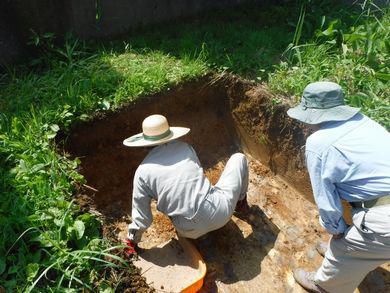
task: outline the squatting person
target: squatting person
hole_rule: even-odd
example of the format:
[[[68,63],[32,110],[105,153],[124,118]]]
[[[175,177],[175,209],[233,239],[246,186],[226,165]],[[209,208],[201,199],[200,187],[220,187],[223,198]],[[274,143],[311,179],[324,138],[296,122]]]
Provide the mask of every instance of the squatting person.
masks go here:
[[[369,271],[390,260],[390,135],[383,127],[359,112],[360,109],[344,105],[344,97],[341,87],[337,84],[330,82],[316,82],[310,84],[305,88],[300,105],[287,111],[289,116],[312,126],[314,133],[307,138],[305,151],[308,171],[310,176],[314,197],[319,210],[321,224],[332,236],[321,267],[315,272],[307,272],[302,269],[296,269],[293,274],[297,282],[306,289],[315,292],[340,292],[344,293],[353,292]],[[352,207],[353,225],[348,227],[343,218],[343,210],[341,199],[348,201]]]
[[[183,127],[170,127],[166,118],[161,115],[152,115],[143,120],[142,126],[143,132],[132,136],[124,140],[124,145],[130,147],[153,147],[136,171],[134,177],[132,199],[132,222],[128,228],[127,247],[124,251],[129,255],[135,253],[135,247],[140,240],[142,233],[152,224],[151,200],[157,200],[157,210],[169,216],[177,231],[179,236],[195,239],[211,231],[222,227],[229,221],[235,209],[239,212],[248,209],[246,194],[248,185],[248,171],[247,160],[243,154],[237,153],[231,156],[217,184],[213,187],[204,174],[202,167],[194,150],[190,145],[177,139],[187,134],[191,130]]]

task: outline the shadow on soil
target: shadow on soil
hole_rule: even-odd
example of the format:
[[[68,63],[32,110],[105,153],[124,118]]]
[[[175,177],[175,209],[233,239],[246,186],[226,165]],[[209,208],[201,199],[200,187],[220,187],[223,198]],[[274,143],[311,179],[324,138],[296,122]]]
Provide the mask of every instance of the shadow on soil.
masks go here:
[[[390,263],[388,263],[387,266],[387,270],[381,267],[379,267],[369,273],[365,278],[358,288],[360,292],[361,293],[369,293],[373,292],[380,293],[388,293],[390,289]]]
[[[250,226],[248,235],[244,235],[233,219],[225,226],[218,230],[209,233],[205,236],[195,241],[198,248],[205,260],[208,266],[208,274],[205,281],[203,292],[217,292],[216,281],[221,281],[222,283],[229,284],[252,279],[259,275],[261,271],[261,263],[264,258],[273,247],[280,230],[272,223],[258,206],[252,206],[250,212],[247,216],[236,219],[236,221],[244,221]]]

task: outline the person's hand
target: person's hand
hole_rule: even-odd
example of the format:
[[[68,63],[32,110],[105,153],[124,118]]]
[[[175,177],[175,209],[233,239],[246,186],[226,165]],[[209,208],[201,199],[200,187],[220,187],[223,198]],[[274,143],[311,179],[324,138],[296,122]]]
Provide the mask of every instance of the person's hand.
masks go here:
[[[344,234],[345,233],[341,233],[337,234],[333,234],[332,237],[334,239],[339,239],[343,238]]]
[[[125,253],[127,257],[131,257],[137,255],[136,248],[137,245],[131,240],[130,239],[126,239],[124,242],[124,244],[127,246],[124,249],[124,253]]]

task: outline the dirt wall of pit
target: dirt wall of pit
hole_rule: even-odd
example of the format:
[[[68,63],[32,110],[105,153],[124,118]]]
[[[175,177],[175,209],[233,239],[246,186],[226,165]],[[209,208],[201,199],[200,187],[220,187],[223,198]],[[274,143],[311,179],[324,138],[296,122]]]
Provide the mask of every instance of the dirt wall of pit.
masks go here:
[[[300,192],[306,195],[308,199],[312,200],[312,192],[307,171],[305,166],[304,147],[308,131],[302,124],[300,124],[288,117],[287,111],[290,107],[289,100],[284,97],[272,94],[265,86],[259,85],[254,85],[246,81],[238,79],[234,80],[230,79],[227,93],[229,98],[232,115],[240,137],[241,143],[245,151],[264,164],[268,166],[276,175],[280,175]]]
[[[202,80],[183,85],[162,95],[142,98],[138,99],[136,103],[123,107],[120,111],[111,113],[97,118],[90,122],[81,124],[73,128],[66,144],[68,152],[81,159],[81,171],[90,186],[99,191],[96,192],[88,188],[83,191],[88,197],[92,198],[98,210],[107,216],[116,218],[129,213],[131,206],[132,179],[136,169],[146,155],[149,149],[137,148],[130,148],[123,146],[122,141],[129,136],[142,131],[141,126],[142,120],[149,115],[159,113],[168,117],[170,125],[182,126],[191,128],[191,132],[183,139],[194,146],[205,168],[214,165],[229,153],[238,150],[238,142],[234,130],[233,122],[228,112],[229,102],[221,84],[211,86],[206,84],[209,80]]]
[[[288,106],[284,104],[273,105],[273,97],[265,88],[232,77],[216,80],[211,77],[205,78],[181,85],[158,96],[140,98],[133,104],[125,106],[120,110],[97,117],[89,122],[76,125],[71,131],[66,143],[66,151],[81,159],[81,172],[85,177],[90,188],[84,188],[80,195],[92,199],[97,209],[107,216],[116,218],[130,213],[131,203],[132,179],[136,169],[146,155],[148,150],[140,148],[128,148],[123,146],[122,141],[127,137],[141,131],[141,123],[146,116],[157,113],[165,115],[171,125],[190,127],[192,132],[183,139],[194,147],[204,168],[208,168],[227,158],[236,151],[243,151],[269,166],[274,173],[283,177],[294,186],[311,198],[311,190],[304,166],[302,152],[305,136],[301,128],[284,114]]]

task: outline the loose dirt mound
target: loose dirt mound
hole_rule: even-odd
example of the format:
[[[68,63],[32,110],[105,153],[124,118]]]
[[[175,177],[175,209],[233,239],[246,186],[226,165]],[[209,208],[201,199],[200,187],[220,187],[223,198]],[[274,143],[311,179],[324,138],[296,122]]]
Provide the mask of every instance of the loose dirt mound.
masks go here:
[[[250,182],[248,198],[252,206],[250,215],[242,219],[234,217],[226,226],[197,240],[196,244],[208,265],[208,272],[204,291],[239,292],[302,292],[291,276],[291,268],[300,265],[312,270],[320,265],[321,259],[312,246],[319,240],[326,239],[327,235],[318,224],[318,212],[312,201],[311,190],[304,164],[302,147],[305,140],[305,132],[298,124],[286,117],[287,104],[282,98],[271,95],[265,88],[235,79],[217,80],[205,79],[183,85],[162,95],[140,99],[136,104],[127,106],[119,111],[74,128],[69,136],[66,146],[67,151],[81,159],[81,171],[90,187],[82,190],[79,197],[86,208],[96,210],[104,216],[107,224],[105,230],[106,235],[124,235],[131,211],[131,199],[132,179],[136,169],[146,155],[146,150],[126,148],[121,144],[124,138],[141,131],[140,126],[143,119],[150,114],[160,113],[168,117],[171,125],[190,127],[192,132],[184,139],[194,147],[211,182],[216,183],[228,157],[238,150],[244,151],[250,159]],[[164,242],[174,236],[175,231],[168,218],[155,212],[155,217],[152,227],[143,235],[143,246],[150,247]],[[390,291],[389,265],[368,276],[360,288],[362,292],[380,292],[380,287]]]

